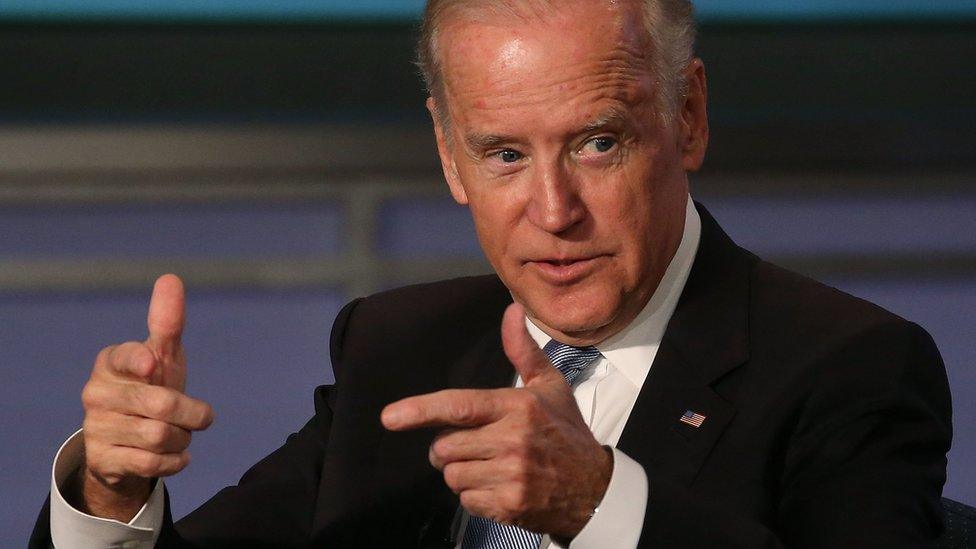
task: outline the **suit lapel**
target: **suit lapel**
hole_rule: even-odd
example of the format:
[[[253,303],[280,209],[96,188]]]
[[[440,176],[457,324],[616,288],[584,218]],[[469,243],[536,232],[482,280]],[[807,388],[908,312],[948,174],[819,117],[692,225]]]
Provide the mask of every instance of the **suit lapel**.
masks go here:
[[[702,219],[702,235],[695,261],[681,297],[670,320],[660,347],[618,444],[619,448],[644,466],[650,476],[663,475],[687,485],[691,484],[709,453],[735,414],[735,407],[713,389],[713,383],[748,360],[748,313],[749,273],[755,258],[735,245],[699,203],[698,210]],[[705,416],[699,428],[679,420],[686,412]]]
[[[348,401],[336,406],[343,411],[352,410],[353,418],[332,429],[330,444],[337,451],[328,453],[323,465],[321,493],[329,495],[320,498],[313,528],[314,542],[332,546],[450,547],[451,526],[459,503],[456,495],[446,486],[440,473],[428,463],[428,448],[437,430],[432,429],[393,433],[385,430],[376,422],[383,405],[406,396],[432,392],[446,388],[496,388],[510,385],[514,372],[504,355],[500,342],[500,321],[505,307],[512,299],[499,282],[499,293],[482,296],[486,306],[483,312],[497,318],[488,322],[465,325],[455,333],[452,347],[464,350],[450,359],[430,361],[430,357],[419,352],[400,360],[400,368],[391,371],[383,383],[362,375],[344,381]],[[411,375],[409,371],[422,371],[426,375]]]
[[[495,327],[482,337],[463,358],[456,363],[448,374],[448,387],[457,388],[501,388],[511,386],[515,375],[514,369],[505,355],[501,345],[500,326],[501,318],[499,314]],[[421,527],[418,548],[454,548],[462,511],[458,497],[450,490],[439,476],[431,483],[436,495]],[[425,461],[426,468],[431,468]]]
[[[617,446],[645,467],[651,476],[663,475],[687,485],[691,484],[711,450],[735,415],[735,407],[712,388],[714,383],[748,360],[748,313],[749,273],[756,258],[735,245],[702,206],[697,204],[702,223],[702,237],[693,267],[679,302],[666,330],[661,346]],[[501,347],[500,330],[494,328],[449,372],[448,383],[450,387],[495,388],[510,386],[515,373]],[[453,547],[459,507],[457,498],[438,477],[436,498],[422,529],[421,547]],[[688,410],[706,417],[698,428],[681,422],[680,417]]]
[[[708,453],[735,414],[735,409],[705,384],[693,375],[689,364],[682,359],[673,345],[665,342],[661,347],[620,439],[618,448],[643,465],[650,475],[665,475],[686,485],[691,483]],[[699,428],[683,423],[679,420],[687,410],[706,417]]]
[[[448,375],[448,386],[454,388],[501,388],[511,386],[515,375],[515,370],[505,355],[502,347],[500,327],[501,320],[500,314],[493,328],[487,333],[473,346],[471,351],[454,364]]]
[[[734,407],[713,389],[713,383],[748,359],[748,277],[755,258],[734,245],[700,204],[702,239],[685,289],[667,328],[661,346],[617,446],[647,468],[650,475],[664,475],[690,485],[709,452],[736,413]],[[431,430],[408,433],[383,433],[377,442],[374,475],[369,484],[375,488],[373,501],[384,501],[372,516],[409,515],[402,526],[416,532],[416,547],[452,547],[459,501],[427,461],[427,448],[434,434]],[[441,384],[459,388],[497,388],[510,386],[515,374],[502,349],[500,335],[501,306],[492,328],[473,338],[469,351],[451,363],[429,390],[439,389]],[[707,417],[698,429],[678,420],[687,409]],[[404,513],[404,506],[413,510]]]

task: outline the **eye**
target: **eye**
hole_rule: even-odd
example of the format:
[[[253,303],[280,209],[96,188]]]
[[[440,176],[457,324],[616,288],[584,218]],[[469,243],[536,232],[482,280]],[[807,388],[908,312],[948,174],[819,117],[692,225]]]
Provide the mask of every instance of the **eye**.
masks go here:
[[[517,151],[509,149],[500,151],[494,154],[503,162],[506,163],[513,163],[518,161],[522,159],[523,155]]]
[[[588,153],[586,152],[601,154],[609,152],[617,145],[617,141],[615,138],[608,136],[601,136],[591,139],[582,145],[580,151],[582,153]]]

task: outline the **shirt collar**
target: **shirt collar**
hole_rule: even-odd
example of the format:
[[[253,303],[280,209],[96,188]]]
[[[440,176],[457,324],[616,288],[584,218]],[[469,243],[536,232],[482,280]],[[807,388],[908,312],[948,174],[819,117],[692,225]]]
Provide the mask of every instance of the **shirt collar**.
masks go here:
[[[652,297],[633,321],[622,330],[596,345],[601,354],[635,386],[640,387],[643,383],[686,282],[696,255],[701,235],[701,221],[690,195],[687,200],[685,222],[681,241]],[[530,334],[541,349],[552,339],[527,318],[526,324]]]

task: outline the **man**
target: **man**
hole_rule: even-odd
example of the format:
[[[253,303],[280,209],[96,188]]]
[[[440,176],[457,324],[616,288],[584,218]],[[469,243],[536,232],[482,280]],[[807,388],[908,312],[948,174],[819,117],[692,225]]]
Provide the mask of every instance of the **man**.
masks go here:
[[[151,479],[176,473],[186,465],[190,433],[210,425],[210,407],[182,394],[185,365],[179,339],[183,324],[183,286],[171,275],[158,280],[149,311],[149,340],[104,349],[84,390],[85,424],[57,459],[50,514],[54,541],[67,547],[129,542],[166,546],[479,547],[919,547],[931,543],[941,532],[940,500],[950,436],[948,391],[939,352],[922,329],[868,304],[763,262],[732,243],[703,208],[690,202],[686,173],[700,168],[708,142],[704,64],[692,56],[691,4],[680,0],[434,1],[427,6],[421,52],[442,165],[452,196],[470,208],[486,255],[498,275],[400,289],[353,302],[341,311],[331,335],[336,384],[316,390],[316,416],[280,449],[174,527],[169,519],[162,488]],[[41,513],[34,544],[47,543],[46,515]]]

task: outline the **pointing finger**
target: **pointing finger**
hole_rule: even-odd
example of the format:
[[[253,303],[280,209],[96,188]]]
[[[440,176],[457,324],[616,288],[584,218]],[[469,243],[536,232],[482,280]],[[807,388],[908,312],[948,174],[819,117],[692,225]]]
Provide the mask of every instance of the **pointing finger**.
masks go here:
[[[496,421],[507,412],[497,396],[501,390],[486,390],[454,389],[406,398],[386,406],[381,414],[381,422],[388,430],[401,431],[429,427],[470,427],[482,425]]]
[[[533,380],[550,380],[565,383],[564,379],[552,365],[545,353],[540,349],[529,333],[525,324],[525,311],[522,305],[514,303],[505,310],[502,322],[501,331],[503,347],[506,355],[515,368],[525,385],[529,385]]]
[[[147,343],[159,356],[172,357],[177,354],[185,322],[185,293],[183,283],[176,275],[167,274],[158,278],[155,284],[149,306],[147,321],[149,336]]]
[[[140,384],[133,384],[128,400],[131,413],[172,424],[187,430],[202,430],[207,428],[212,424],[214,417],[213,409],[205,402],[190,397],[170,388]]]

